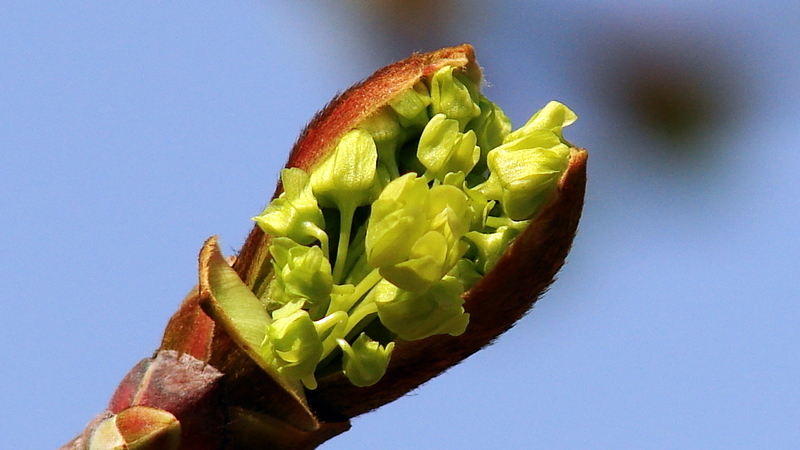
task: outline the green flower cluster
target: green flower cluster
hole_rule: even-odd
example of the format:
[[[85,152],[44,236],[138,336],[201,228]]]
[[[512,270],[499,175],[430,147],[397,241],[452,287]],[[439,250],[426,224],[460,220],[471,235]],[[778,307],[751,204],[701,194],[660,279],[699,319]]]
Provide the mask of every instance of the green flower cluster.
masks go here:
[[[284,191],[254,220],[270,235],[271,275],[253,288],[270,317],[260,350],[264,359],[287,379],[300,381],[308,388],[315,389],[317,376],[341,370],[357,387],[376,384],[386,371],[396,340],[418,340],[437,334],[461,335],[470,323],[461,295],[490,270],[509,245],[551,197],[569,161],[569,143],[563,139],[562,128],[577,120],[575,114],[559,102],[551,102],[515,132],[503,111],[481,94],[478,86],[453,67],[444,67],[396,98],[341,138],[332,154],[310,173],[297,168],[284,169],[281,175]]]

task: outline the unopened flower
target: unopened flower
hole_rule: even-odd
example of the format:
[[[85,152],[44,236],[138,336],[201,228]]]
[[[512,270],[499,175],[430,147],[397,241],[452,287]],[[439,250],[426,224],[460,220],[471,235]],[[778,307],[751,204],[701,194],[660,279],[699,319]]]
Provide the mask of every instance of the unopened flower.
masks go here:
[[[324,230],[325,226],[324,217],[312,192],[307,173],[299,169],[289,168],[282,171],[281,178],[284,191],[277,199],[273,200],[263,212],[254,219],[265,232],[276,237],[287,237],[303,245],[307,245],[315,241],[320,241],[327,250],[327,236]]]
[[[274,239],[269,248],[272,257],[275,277],[270,284],[271,289],[265,299],[266,303],[275,303],[279,305],[284,305],[290,302],[299,300],[303,301],[303,308],[312,312],[313,317],[320,315],[316,312],[327,308],[333,288],[333,281],[330,263],[319,246],[303,246],[288,238],[279,237]]]
[[[316,388],[316,381],[313,375],[323,351],[322,341],[307,311],[302,309],[302,302],[290,302],[272,313],[272,321],[267,327],[265,340],[262,345],[262,350],[267,360],[271,361],[281,375],[300,380],[309,388]]]
[[[436,114],[442,114],[457,121],[463,131],[468,122],[480,115],[481,109],[476,102],[479,98],[477,93],[478,87],[453,67],[442,67],[431,78],[430,84],[431,100],[431,113]]]
[[[394,111],[397,115],[399,124],[403,129],[420,129],[425,126],[429,119],[428,107],[431,103],[431,99],[427,85],[422,82],[416,82],[411,89],[404,90],[401,94],[394,98],[389,100],[388,104]]]
[[[491,174],[485,184],[477,188],[488,197],[487,198],[500,201],[506,214],[510,219],[518,221],[530,218],[550,197],[555,187],[568,165],[570,152],[570,148],[562,136],[562,129],[576,120],[574,113],[562,104],[551,101],[544,109],[536,113],[526,125],[506,136],[503,144],[489,151],[487,155],[487,163]]]
[[[419,139],[417,154],[419,161],[425,166],[432,177],[441,180],[449,173],[470,173],[477,163],[480,156],[480,147],[476,146],[477,140],[474,130],[463,133],[459,132],[459,123],[453,119],[448,119],[446,115],[441,113],[434,116],[425,127]]]
[[[369,338],[364,332],[351,344],[343,339],[336,340],[343,352],[343,372],[355,386],[363,387],[373,385],[381,379],[387,368],[395,342],[390,342],[385,346]]]
[[[437,334],[448,334],[454,336],[462,335],[468,324],[470,314],[464,313],[462,296],[464,289],[463,285],[456,277],[448,276],[427,289],[421,295],[398,287],[390,282],[381,282],[375,288],[375,300],[379,316],[383,324],[401,338],[408,341],[422,339]]]

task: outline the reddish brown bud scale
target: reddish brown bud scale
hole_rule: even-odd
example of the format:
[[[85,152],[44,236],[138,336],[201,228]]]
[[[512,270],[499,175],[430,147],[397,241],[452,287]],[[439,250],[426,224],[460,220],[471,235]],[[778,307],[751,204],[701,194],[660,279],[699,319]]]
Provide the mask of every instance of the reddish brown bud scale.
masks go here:
[[[144,406],[133,406],[119,413],[116,418],[116,425],[129,449],[156,450],[178,450],[181,439],[181,429],[180,422],[170,413],[161,409]]]
[[[153,358],[146,358],[134,367],[122,381],[110,401],[109,409],[112,413],[119,414],[134,406],[146,406],[170,412],[179,420],[182,430],[182,448],[217,449],[224,438],[226,418],[220,383],[223,373],[211,366],[187,354],[180,354],[174,351],[161,351]]]
[[[190,355],[202,361],[207,362],[210,356],[212,340],[214,336],[215,322],[203,312],[199,305],[199,294],[196,288],[189,293],[178,311],[173,315],[168,324],[162,339],[161,350],[173,350]]]

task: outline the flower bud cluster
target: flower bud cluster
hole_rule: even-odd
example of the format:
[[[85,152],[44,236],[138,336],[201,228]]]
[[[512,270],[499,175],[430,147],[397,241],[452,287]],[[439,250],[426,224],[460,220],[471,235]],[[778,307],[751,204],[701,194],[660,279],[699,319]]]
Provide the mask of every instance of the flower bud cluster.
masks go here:
[[[281,175],[285,191],[254,219],[270,237],[271,274],[253,291],[270,315],[260,350],[264,359],[287,379],[298,381],[313,390],[318,375],[341,371],[358,387],[376,384],[386,371],[396,341],[421,339],[438,334],[460,335],[468,328],[469,316],[463,309],[463,293],[491,269],[510,244],[552,196],[569,160],[569,143],[563,139],[562,129],[577,117],[561,103],[551,102],[519,130],[511,131],[511,123],[501,109],[481,95],[479,86],[456,68],[447,66],[428,76],[377,111],[341,138],[333,152],[308,173],[298,168],[285,169]]]

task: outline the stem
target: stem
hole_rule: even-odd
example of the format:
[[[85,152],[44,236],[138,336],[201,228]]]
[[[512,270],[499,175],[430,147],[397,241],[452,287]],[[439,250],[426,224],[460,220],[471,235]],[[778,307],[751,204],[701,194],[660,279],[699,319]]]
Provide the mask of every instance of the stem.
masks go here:
[[[502,226],[509,226],[509,220],[507,217],[503,217],[487,216],[485,224],[488,227],[496,229]]]
[[[344,311],[337,311],[315,322],[315,326],[320,336],[325,335],[324,339],[322,340],[323,348],[323,356],[319,359],[322,359],[333,351],[337,347],[336,340],[338,338],[344,337],[346,334],[346,325],[349,319]],[[332,328],[329,332],[328,330]]]
[[[367,318],[371,318],[364,326],[371,322],[371,319],[377,316],[377,307],[373,301],[360,304],[354,311],[354,314],[347,319],[347,323],[343,330],[339,326],[338,322],[335,328],[326,338],[323,342],[323,352],[315,373],[319,374],[325,368],[335,359],[331,357],[331,354],[340,348],[336,342],[336,337],[346,339],[349,334],[361,323]]]
[[[351,313],[348,320],[347,325],[344,331],[344,336],[347,337],[359,324],[370,316],[377,316],[377,307],[371,295],[368,295]],[[368,322],[363,325],[365,326],[370,322]]]
[[[352,294],[348,295],[345,300],[338,302],[332,302],[327,313],[329,315],[337,311],[344,311],[349,314],[354,305],[371,289],[382,279],[377,268],[371,271],[355,288]]]
[[[306,227],[310,235],[311,235],[319,240],[321,244],[321,248],[324,254],[328,258],[330,258],[329,247],[329,242],[328,237],[324,230],[313,224],[308,223]]]
[[[427,185],[428,184],[432,181],[434,182],[434,186],[437,185],[438,180],[435,177],[430,171],[431,170],[426,170],[419,178],[423,179]]]
[[[346,311],[351,312],[351,308],[355,305],[358,300],[362,297],[379,282],[382,278],[379,273],[379,269],[376,268],[371,271],[356,287],[352,295],[348,298]]]
[[[343,284],[348,284],[357,285],[364,277],[366,272],[368,273],[370,267],[367,261],[365,246],[366,224],[356,225],[357,231],[353,236],[351,232],[351,241],[349,246],[348,255],[344,270]]]
[[[353,218],[356,209],[350,205],[346,205],[343,207],[340,206],[340,232],[336,259],[332,276],[335,283],[340,285],[346,263]]]

